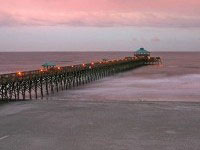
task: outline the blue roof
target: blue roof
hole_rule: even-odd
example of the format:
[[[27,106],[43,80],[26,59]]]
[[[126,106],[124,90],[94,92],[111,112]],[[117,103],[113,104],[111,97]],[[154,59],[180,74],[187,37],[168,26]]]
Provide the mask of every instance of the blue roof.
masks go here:
[[[149,54],[150,52],[144,49],[145,48],[141,48],[134,53],[139,54]]]
[[[57,65],[51,62],[48,62],[46,63],[41,66],[46,67],[53,67]]]

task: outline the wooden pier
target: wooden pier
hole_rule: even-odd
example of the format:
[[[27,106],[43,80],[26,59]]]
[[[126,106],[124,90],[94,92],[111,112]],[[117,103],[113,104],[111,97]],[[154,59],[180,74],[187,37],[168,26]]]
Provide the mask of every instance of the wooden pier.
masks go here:
[[[70,88],[86,84],[105,77],[121,72],[136,68],[141,66],[155,64],[159,64],[161,61],[160,57],[137,57],[128,57],[121,59],[103,61],[77,65],[58,67],[51,68],[46,70],[40,69],[42,70],[37,70],[22,72],[8,74],[4,74],[0,75],[0,101],[23,100],[30,99],[28,100],[34,99],[38,99],[38,98],[42,99],[46,95],[51,94],[60,90],[66,90]]]

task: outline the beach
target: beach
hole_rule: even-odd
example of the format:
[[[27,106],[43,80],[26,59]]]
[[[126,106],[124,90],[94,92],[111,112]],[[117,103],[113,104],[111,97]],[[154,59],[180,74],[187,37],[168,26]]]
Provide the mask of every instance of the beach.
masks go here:
[[[18,150],[22,149],[27,150],[48,150],[64,150],[66,149],[75,150],[142,150],[146,149],[151,150],[189,150],[198,150],[200,145],[200,132],[199,128],[200,120],[200,103],[176,102],[114,102],[74,101],[59,101],[35,101],[19,102],[2,105],[0,111],[0,149],[5,150]]]

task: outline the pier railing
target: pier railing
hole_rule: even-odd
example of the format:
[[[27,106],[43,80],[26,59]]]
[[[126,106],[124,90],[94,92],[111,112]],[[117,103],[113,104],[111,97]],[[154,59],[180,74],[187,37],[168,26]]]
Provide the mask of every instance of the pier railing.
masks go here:
[[[86,84],[104,77],[112,75],[116,73],[121,72],[145,65],[156,64],[160,63],[160,57],[149,57],[151,58],[143,57],[125,57],[127,58],[104,61],[94,62],[85,64],[73,65],[70,66],[56,67],[46,70],[47,69],[34,70],[30,71],[13,73],[0,75],[0,97],[2,101],[7,100],[18,100],[33,99],[43,98],[45,94],[48,95],[51,93],[57,92],[60,90],[66,90],[73,87]]]

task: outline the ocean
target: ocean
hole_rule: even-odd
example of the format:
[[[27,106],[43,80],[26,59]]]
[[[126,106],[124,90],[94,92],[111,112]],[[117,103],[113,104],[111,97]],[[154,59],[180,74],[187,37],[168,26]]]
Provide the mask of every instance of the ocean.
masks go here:
[[[48,100],[56,100],[101,101],[188,101],[186,102],[200,101],[200,52],[155,52],[151,55],[162,57],[163,65],[146,66],[126,72],[120,73],[114,76],[105,78],[93,83],[57,93],[44,98]],[[3,74],[14,72],[31,70],[38,69],[46,62],[50,61],[55,63],[59,66],[84,63],[101,60],[104,58],[108,59],[121,58],[128,56],[132,56],[134,52],[17,52],[19,53],[11,52],[0,52],[0,73]]]

